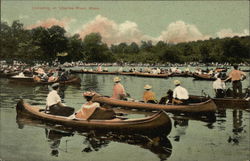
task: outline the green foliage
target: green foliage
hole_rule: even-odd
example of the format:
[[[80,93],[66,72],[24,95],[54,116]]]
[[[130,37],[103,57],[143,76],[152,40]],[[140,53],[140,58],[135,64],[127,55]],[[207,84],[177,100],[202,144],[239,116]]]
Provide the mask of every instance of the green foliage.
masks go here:
[[[59,26],[53,26],[49,28],[38,27],[30,30],[25,29],[23,24],[20,21],[16,20],[10,26],[5,22],[1,22],[1,34],[0,41],[1,47],[0,58],[8,60],[21,60],[25,62],[40,61],[52,61],[58,58],[61,62],[70,61],[101,62],[115,62],[146,63],[164,63],[168,62],[175,63],[181,63],[195,61],[207,63],[212,62],[221,62],[219,63],[228,62],[233,63],[246,62],[250,63],[250,36],[218,39],[218,38],[202,41],[174,44],[169,44],[163,41],[160,41],[155,44],[151,41],[142,41],[138,45],[135,41],[130,44],[123,42],[119,44],[113,44],[109,47],[104,43],[102,41],[102,36],[98,33],[91,33],[82,39],[78,34],[71,36],[67,36],[65,29]],[[58,56],[57,53],[67,53],[67,56]]]

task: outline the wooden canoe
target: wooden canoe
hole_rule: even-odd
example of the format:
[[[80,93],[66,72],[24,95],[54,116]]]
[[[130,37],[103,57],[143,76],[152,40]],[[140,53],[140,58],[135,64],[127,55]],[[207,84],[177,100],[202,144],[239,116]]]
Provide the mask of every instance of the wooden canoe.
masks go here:
[[[103,71],[91,71],[77,70],[70,70],[71,73],[77,73],[81,74],[79,73],[84,74],[101,74],[114,75],[119,74],[117,72],[113,72]]]
[[[137,72],[133,75],[140,77],[144,77],[159,78],[168,78],[169,74],[159,74],[145,73]]]
[[[155,104],[139,102],[135,102],[122,100],[115,99],[99,95],[100,94],[96,94],[93,98],[93,102],[94,101],[105,104],[112,105],[110,106],[125,107],[138,109],[157,110],[162,110],[170,112],[185,112],[200,113],[211,112],[215,112],[217,108],[215,104],[212,99],[208,99],[199,103],[191,103],[187,105],[177,105],[169,104],[165,105],[159,104]]]
[[[18,72],[14,72],[6,73],[1,72],[0,74],[0,78],[8,78],[18,74]]]
[[[220,108],[226,108],[241,109],[245,109],[250,108],[250,100],[241,99],[237,98],[231,98],[227,97],[225,98],[213,98],[213,100],[219,109]]]
[[[72,77],[65,81],[61,81],[51,82],[34,82],[35,84],[46,85],[53,84],[53,83],[68,84],[74,84],[79,85],[81,83],[81,79],[78,77],[74,77],[76,76]]]
[[[212,99],[216,105],[218,109],[227,109],[225,108],[234,109],[246,109],[250,108],[250,100],[241,99],[237,98],[229,97],[226,97],[222,98],[212,98]],[[191,97],[198,99],[204,100],[207,99],[205,96],[198,96],[192,95]]]
[[[110,143],[111,141],[114,142],[124,143],[127,144],[142,147],[140,148],[146,149],[157,155],[160,159],[165,160],[171,155],[172,151],[172,146],[171,142],[164,133],[162,134],[155,135],[151,136],[152,135],[134,134],[129,134],[113,132],[107,131],[87,130],[82,133],[78,133],[78,135],[83,136],[84,136],[84,144],[88,145],[87,149],[90,146],[90,147],[101,148],[106,146],[100,146],[96,147],[96,142],[98,142],[98,145],[106,145]],[[73,137],[74,135],[74,130],[72,129],[68,129],[63,126],[54,126],[50,124],[47,124],[39,120],[35,120],[23,117],[17,117],[16,120],[17,123],[19,128],[22,129],[26,126],[36,127],[40,128],[44,128],[46,132],[46,137],[49,138],[49,142],[54,140],[53,137],[56,140],[60,139],[63,137]],[[95,140],[94,142],[91,140]]]
[[[184,72],[182,73],[172,73],[168,76],[173,77],[193,77],[193,73],[190,73]]]
[[[216,80],[216,78],[211,76],[207,74],[193,74],[194,79],[197,80],[207,80],[212,81]]]
[[[166,113],[162,111],[150,116],[144,118],[132,119],[123,120],[119,119],[105,120],[93,120],[95,119],[87,120],[81,120],[69,119],[66,117],[53,115],[42,112],[40,112],[40,108],[36,107],[34,107],[26,103],[22,100],[21,100],[17,103],[16,110],[18,115],[24,115],[30,118],[42,120],[49,123],[57,124],[72,128],[78,131],[83,131],[87,129],[92,130],[90,129],[97,130],[112,130],[125,132],[132,133],[136,132],[141,133],[153,134],[156,133],[165,133],[166,135],[170,133],[172,126],[171,121],[167,114]]]
[[[31,76],[30,78],[11,78],[9,79],[10,83],[14,83],[29,84],[44,85],[49,85],[55,83],[59,83],[63,85],[68,84],[80,85],[81,81],[82,80],[78,77],[71,77],[69,80],[65,81],[48,82],[42,82],[44,81],[39,82],[35,81],[34,80]]]

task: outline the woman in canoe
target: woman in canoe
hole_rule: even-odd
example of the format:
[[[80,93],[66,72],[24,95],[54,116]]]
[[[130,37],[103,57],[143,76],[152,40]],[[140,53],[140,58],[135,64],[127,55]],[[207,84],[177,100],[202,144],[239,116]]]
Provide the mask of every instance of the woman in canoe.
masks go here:
[[[145,85],[144,87],[145,91],[143,95],[143,101],[146,103],[157,103],[156,96],[155,98],[155,93],[151,91],[152,86],[148,85]]]
[[[94,113],[95,109],[100,107],[100,104],[96,102],[92,102],[92,100],[91,102],[92,98],[95,94],[94,92],[86,91],[88,92],[84,92],[83,95],[87,102],[83,104],[80,110],[76,113],[75,117],[78,118],[83,119],[87,119]]]
[[[125,90],[122,84],[120,83],[121,79],[119,77],[115,77],[113,81],[114,81],[115,85],[114,83],[113,89],[113,93],[112,98],[121,100],[125,99],[125,98],[127,95]]]
[[[113,110],[111,109],[105,108],[100,106],[100,104],[96,102],[93,102],[92,99],[95,94],[95,92],[86,91],[88,92],[84,92],[83,95],[87,102],[83,104],[80,110],[75,114],[75,118],[80,119],[87,119],[85,120],[93,119],[97,119],[102,120],[107,119],[111,119],[115,117],[115,114]]]

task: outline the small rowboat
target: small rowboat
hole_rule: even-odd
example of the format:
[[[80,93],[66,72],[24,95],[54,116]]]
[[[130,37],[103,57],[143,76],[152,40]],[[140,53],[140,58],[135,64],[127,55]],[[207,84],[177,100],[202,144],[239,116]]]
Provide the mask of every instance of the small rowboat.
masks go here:
[[[57,124],[72,128],[78,131],[83,131],[87,129],[92,130],[90,129],[97,130],[112,130],[131,133],[137,132],[140,133],[145,133],[149,134],[160,133],[169,134],[171,130],[172,126],[171,121],[169,117],[166,113],[162,111],[150,116],[144,118],[132,119],[128,119],[124,120],[115,118],[116,119],[106,120],[94,120],[96,119],[84,120],[70,119],[67,117],[59,116],[48,114],[44,112],[41,112],[41,109],[37,107],[34,107],[26,103],[22,100],[21,100],[17,103],[16,110],[18,115],[20,115],[34,119],[42,120],[43,121],[54,124]]]
[[[215,104],[212,99],[207,99],[199,103],[192,103],[185,105],[181,105],[165,104],[167,105],[159,104],[155,104],[139,102],[135,102],[122,100],[115,99],[99,95],[100,94],[97,94],[93,97],[93,101],[106,104],[113,106],[121,107],[125,107],[138,109],[157,110],[162,110],[170,112],[185,112],[198,113],[215,112],[217,108]]]

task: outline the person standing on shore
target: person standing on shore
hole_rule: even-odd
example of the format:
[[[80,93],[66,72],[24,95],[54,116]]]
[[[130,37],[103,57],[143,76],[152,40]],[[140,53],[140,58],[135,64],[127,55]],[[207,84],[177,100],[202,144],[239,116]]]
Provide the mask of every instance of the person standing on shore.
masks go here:
[[[239,97],[241,98],[242,96],[242,85],[241,81],[243,77],[243,79],[246,78],[246,74],[243,72],[239,70],[238,69],[238,65],[234,65],[233,67],[235,68],[229,73],[228,78],[224,80],[225,82],[230,79],[231,79],[232,83],[233,91],[233,96],[234,98]]]

